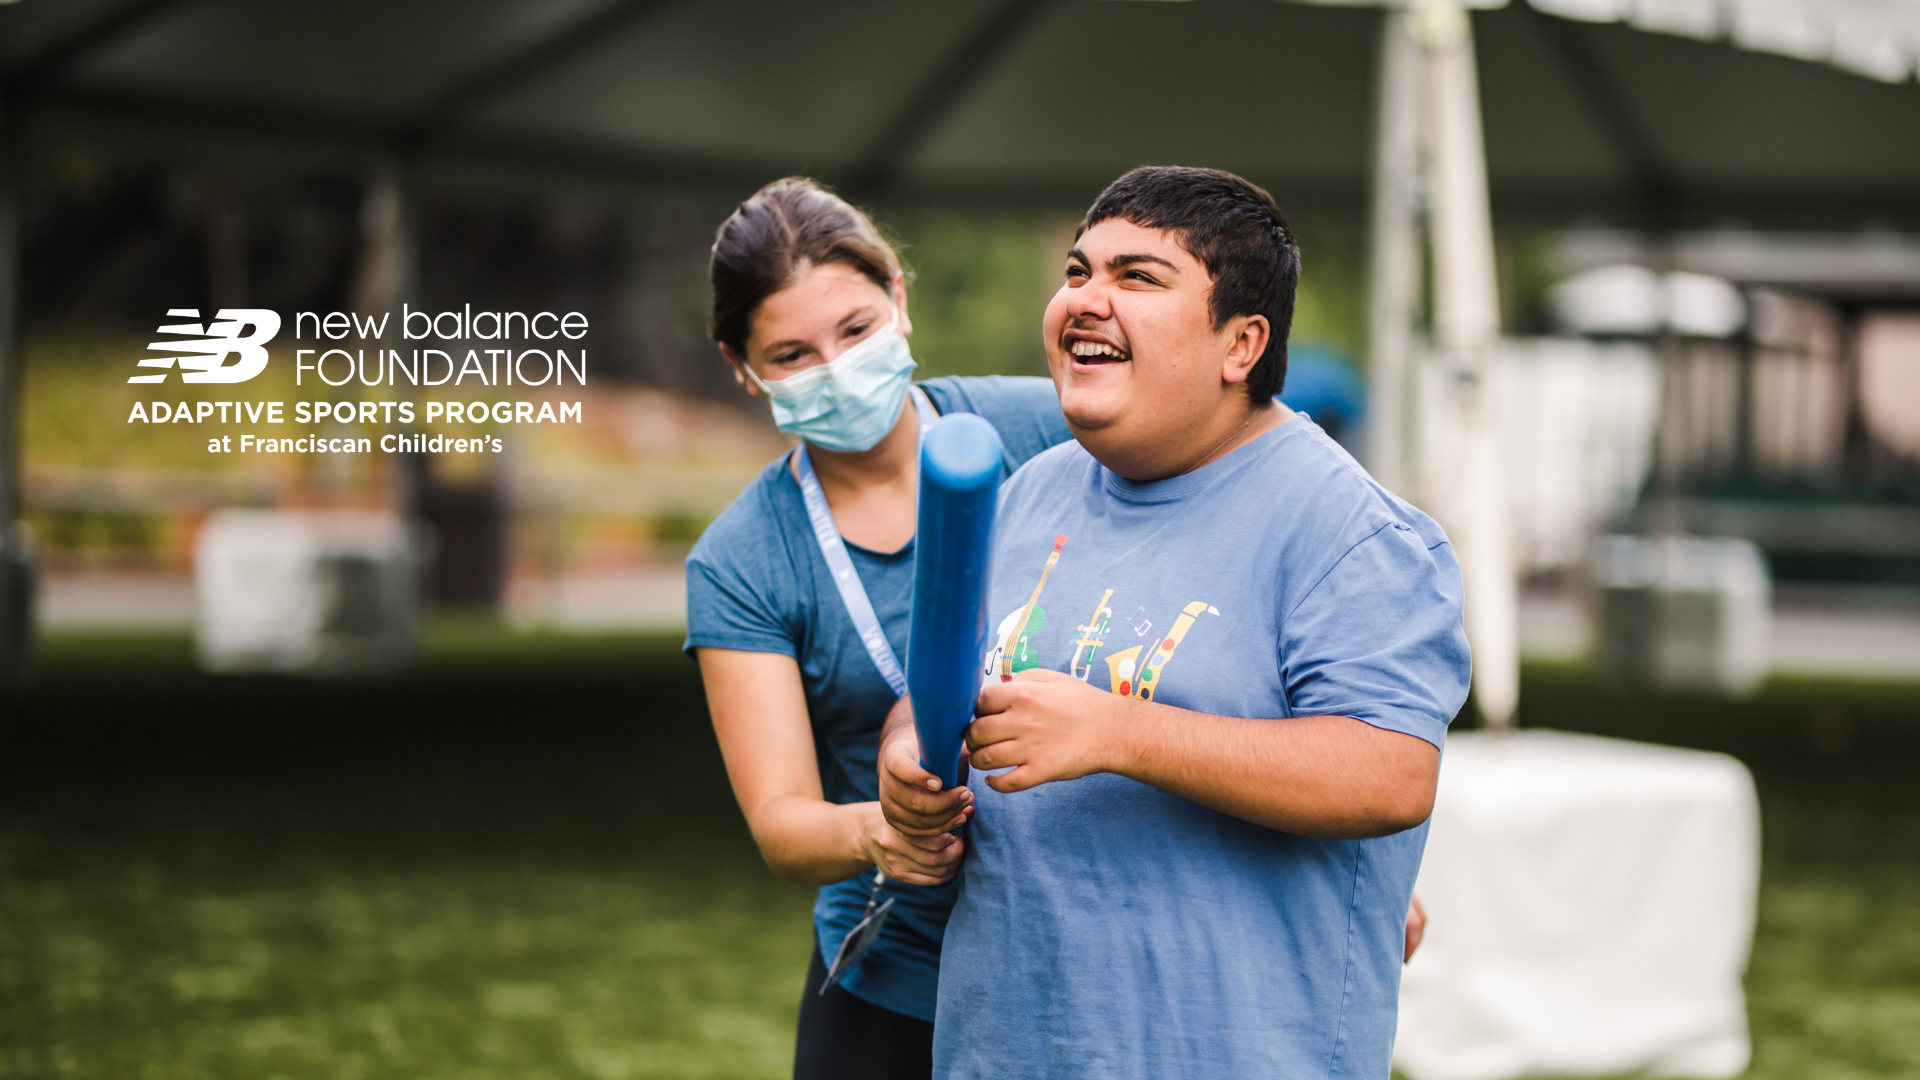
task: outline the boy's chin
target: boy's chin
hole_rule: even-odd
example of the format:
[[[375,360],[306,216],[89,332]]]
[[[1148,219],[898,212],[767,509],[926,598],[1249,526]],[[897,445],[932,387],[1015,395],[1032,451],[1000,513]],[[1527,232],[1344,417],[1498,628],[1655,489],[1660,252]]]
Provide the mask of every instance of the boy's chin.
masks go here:
[[[1125,412],[1125,403],[1120,394],[1084,390],[1076,391],[1070,388],[1061,394],[1062,411],[1070,427],[1077,434],[1101,431],[1114,425]]]

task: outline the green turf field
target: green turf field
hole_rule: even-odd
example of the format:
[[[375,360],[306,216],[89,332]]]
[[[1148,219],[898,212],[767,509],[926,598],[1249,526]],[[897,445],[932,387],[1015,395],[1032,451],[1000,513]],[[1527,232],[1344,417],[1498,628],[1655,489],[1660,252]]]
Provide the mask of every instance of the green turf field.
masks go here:
[[[698,679],[671,639],[518,636],[480,626],[438,627],[424,669],[385,684],[206,678],[193,672],[185,637],[58,637],[47,643],[39,684],[0,701],[0,1077],[305,1078],[779,1077],[785,1074],[808,944],[810,889],[777,883],[760,864],[731,801],[700,703]],[[1778,683],[1747,704],[1611,698],[1576,669],[1534,667],[1525,675],[1525,722],[1728,750],[1754,768],[1764,806],[1765,856],[1760,926],[1749,985],[1758,1078],[1920,1076],[1920,800],[1911,774],[1920,758],[1920,686]]]

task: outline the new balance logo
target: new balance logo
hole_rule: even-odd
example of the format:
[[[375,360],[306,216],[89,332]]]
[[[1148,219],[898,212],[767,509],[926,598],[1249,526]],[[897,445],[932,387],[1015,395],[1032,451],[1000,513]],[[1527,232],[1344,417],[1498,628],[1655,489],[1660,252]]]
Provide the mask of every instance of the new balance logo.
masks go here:
[[[189,339],[150,343],[149,350],[189,354],[152,356],[139,360],[141,368],[180,368],[182,383],[238,383],[250,380],[262,372],[270,358],[265,346],[279,331],[282,321],[276,312],[264,309],[220,309],[215,319],[203,326],[198,322],[158,326],[160,334],[180,335]],[[129,377],[129,383],[161,383],[167,378],[166,372]],[[199,318],[199,309],[169,309],[168,317]],[[238,357],[232,364],[225,363],[229,353]]]

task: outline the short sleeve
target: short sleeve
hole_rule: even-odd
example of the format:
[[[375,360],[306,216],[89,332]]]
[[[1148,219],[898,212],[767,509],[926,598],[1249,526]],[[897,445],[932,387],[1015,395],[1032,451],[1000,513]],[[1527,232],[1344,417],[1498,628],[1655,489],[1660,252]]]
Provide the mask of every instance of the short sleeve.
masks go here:
[[[763,497],[775,474],[772,468],[709,526],[686,560],[688,637],[683,648],[690,654],[700,646],[797,656],[800,644],[791,616],[799,571]]]
[[[689,558],[686,567],[688,634],[684,649],[690,653],[696,648],[707,647],[798,656],[795,643],[771,605],[742,574]]]
[[[1430,549],[1415,530],[1395,521],[1380,528],[1350,548],[1283,619],[1281,635],[1283,673],[1292,715],[1341,715],[1443,746],[1447,726],[1465,701],[1472,666],[1462,619],[1462,582],[1450,544],[1442,541]]]

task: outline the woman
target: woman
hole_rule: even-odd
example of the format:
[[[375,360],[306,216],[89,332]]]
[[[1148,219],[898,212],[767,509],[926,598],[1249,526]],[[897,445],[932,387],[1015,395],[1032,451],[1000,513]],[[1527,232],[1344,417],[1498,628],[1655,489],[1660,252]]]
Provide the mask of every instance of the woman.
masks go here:
[[[688,558],[689,649],[700,664],[712,718],[737,798],[766,861],[783,878],[822,885],[814,911],[816,944],[801,1008],[795,1078],[928,1077],[938,956],[964,841],[924,851],[893,831],[878,812],[875,759],[881,722],[900,695],[912,588],[918,437],[936,414],[964,410],[986,417],[1001,433],[1009,469],[1070,436],[1049,380],[1037,378],[941,378],[910,388],[909,322],[900,259],[864,214],[811,181],[786,178],[756,192],[719,229],[712,253],[712,335],[746,393],[768,398],[777,424],[804,444],[768,467],[707,530]],[[828,968],[857,922],[885,901],[893,902],[871,949],[859,961]],[[851,589],[837,587],[834,565],[852,565]],[[862,643],[862,624],[881,630]]]

